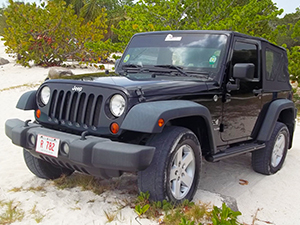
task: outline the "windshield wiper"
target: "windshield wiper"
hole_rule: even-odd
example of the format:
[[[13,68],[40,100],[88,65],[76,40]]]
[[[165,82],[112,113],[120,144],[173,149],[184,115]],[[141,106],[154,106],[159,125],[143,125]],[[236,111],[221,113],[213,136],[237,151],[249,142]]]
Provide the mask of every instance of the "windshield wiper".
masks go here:
[[[180,76],[181,75],[183,75],[189,77],[199,77],[209,79],[213,79],[209,77],[210,75],[210,73],[202,71],[193,71],[195,70],[188,71],[184,71],[182,67],[178,66],[170,65],[156,65],[153,67],[159,67],[171,69],[174,69],[180,72]],[[153,74],[152,77],[155,77],[157,75],[162,75],[167,76],[163,74]],[[167,72],[165,71],[158,71],[161,72]],[[179,74],[175,74],[178,76]]]
[[[161,65],[145,66],[145,67],[138,64],[125,64],[123,65],[122,66],[122,70],[125,72],[120,73],[121,75],[126,76],[127,76],[127,72],[137,73],[144,72],[148,73],[150,72],[154,72],[151,77],[160,76],[176,76],[195,77],[199,77],[208,79],[209,78],[209,74],[208,72],[198,71],[184,71],[182,67],[173,65]],[[174,74],[175,71],[178,71],[179,73]],[[163,68],[164,69],[159,69],[159,68]]]
[[[153,67],[159,67],[163,68],[174,69],[181,73],[182,75],[187,76],[191,76],[184,71],[183,70],[181,67],[173,65],[156,65]]]
[[[123,64],[121,68],[122,68],[123,72],[120,72],[120,75],[125,76],[127,76],[127,72],[130,70],[132,70],[133,73],[133,71],[136,72],[140,72],[142,70],[142,66],[137,64]]]
[[[122,69],[131,68],[140,68],[143,66],[136,64],[123,64],[122,67]]]
[[[190,77],[200,77],[209,79],[213,79],[209,76],[212,75],[208,72],[200,71],[195,71],[191,70],[193,71],[187,71],[187,73],[188,73]]]
[[[182,67],[177,66],[173,65],[156,65],[153,67],[160,67],[165,68],[174,69],[180,72],[180,74],[185,76],[192,77],[198,77],[210,79],[209,78],[210,73],[201,71],[184,71]]]

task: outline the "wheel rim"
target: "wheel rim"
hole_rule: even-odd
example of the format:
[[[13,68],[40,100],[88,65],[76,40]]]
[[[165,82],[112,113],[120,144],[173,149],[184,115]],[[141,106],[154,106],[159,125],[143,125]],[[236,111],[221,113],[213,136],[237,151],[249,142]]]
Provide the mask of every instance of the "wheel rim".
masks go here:
[[[284,152],[286,144],[286,142],[284,134],[280,133],[277,138],[275,142],[272,154],[271,164],[273,167],[277,167],[280,163],[283,157]]]
[[[171,192],[175,199],[179,200],[184,198],[189,192],[193,184],[195,173],[195,158],[193,150],[189,145],[182,145],[173,156],[170,166],[170,176],[169,180],[170,184],[170,188]]]

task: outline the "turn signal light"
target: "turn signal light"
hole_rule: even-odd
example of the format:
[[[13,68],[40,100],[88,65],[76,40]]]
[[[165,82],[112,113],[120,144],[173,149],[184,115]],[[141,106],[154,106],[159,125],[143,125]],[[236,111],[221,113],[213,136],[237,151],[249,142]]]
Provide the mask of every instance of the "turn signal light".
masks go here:
[[[158,121],[158,126],[161,127],[163,126],[165,122],[164,121],[161,117]]]
[[[116,123],[112,123],[110,127],[110,129],[113,134],[117,134],[119,130],[119,125]]]
[[[36,117],[39,118],[40,118],[41,114],[41,112],[39,108],[37,111],[36,109]]]

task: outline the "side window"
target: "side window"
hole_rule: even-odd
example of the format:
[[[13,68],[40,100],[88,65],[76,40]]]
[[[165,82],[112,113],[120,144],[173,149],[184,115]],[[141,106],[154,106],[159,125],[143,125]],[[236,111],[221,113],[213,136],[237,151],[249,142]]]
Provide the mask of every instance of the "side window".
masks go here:
[[[275,73],[271,71],[274,71],[274,54],[277,54],[272,51],[268,49],[266,49],[266,79],[272,81],[275,79]]]
[[[258,67],[259,63],[258,62],[258,47],[256,44],[248,43],[237,41],[235,44],[232,59],[232,66],[233,66],[237,63],[253,63],[255,66],[255,71],[254,78],[259,78]]]
[[[284,64],[283,55],[278,52],[274,51],[273,51],[270,49],[266,48],[266,79],[270,81],[274,81],[277,77],[277,80],[282,82],[286,81],[287,77],[283,70],[284,67],[283,62]]]

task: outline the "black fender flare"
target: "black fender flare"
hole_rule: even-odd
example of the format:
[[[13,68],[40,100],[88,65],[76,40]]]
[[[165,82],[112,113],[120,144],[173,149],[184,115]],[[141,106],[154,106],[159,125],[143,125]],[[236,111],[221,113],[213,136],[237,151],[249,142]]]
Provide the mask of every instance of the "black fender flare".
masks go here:
[[[24,110],[35,110],[37,109],[36,100],[36,90],[32,90],[34,91],[29,91],[23,94],[20,98],[16,106],[16,108]]]
[[[138,104],[132,107],[127,114],[120,128],[123,130],[127,130],[145,133],[161,133],[164,127],[158,125],[158,119],[164,119],[164,125],[168,123],[168,121],[179,118],[194,116],[201,116],[204,120],[206,124],[208,131],[208,135],[210,140],[210,145],[215,151],[215,143],[212,124],[211,114],[207,107],[191,101],[183,100],[169,100],[165,101],[147,102]]]
[[[276,123],[282,111],[287,110],[285,109],[290,109],[291,113],[292,113],[292,117],[290,121],[291,122],[290,127],[288,126],[289,129],[292,136],[291,130],[292,132],[294,131],[295,119],[297,114],[295,108],[294,104],[291,100],[285,99],[278,99],[272,102],[271,102],[269,106],[265,116],[259,132],[257,137],[257,141],[261,141],[264,142],[269,140],[271,136],[274,129]]]

